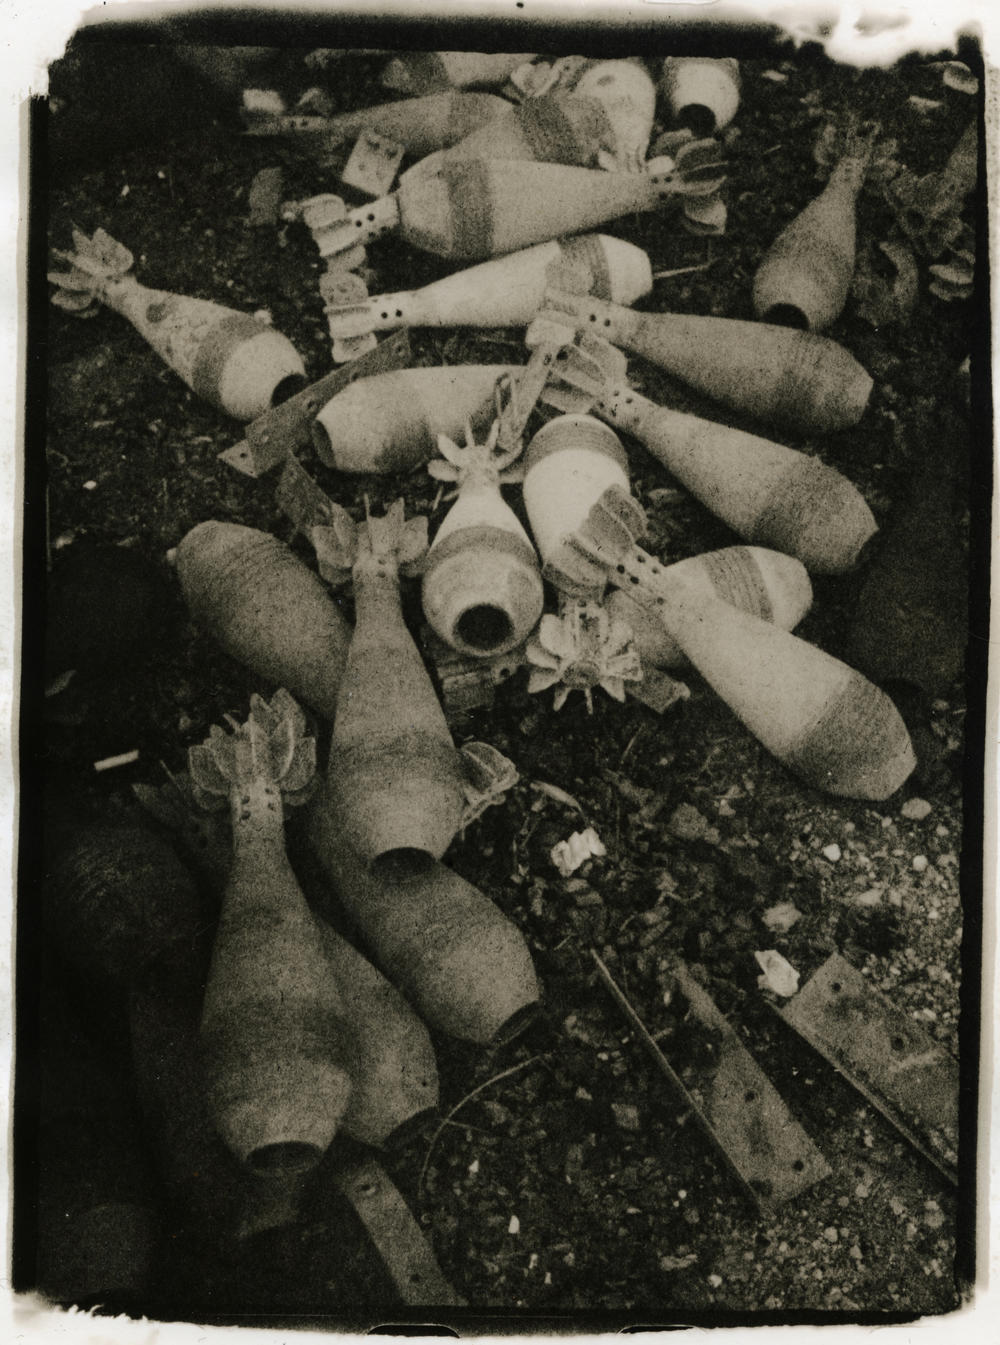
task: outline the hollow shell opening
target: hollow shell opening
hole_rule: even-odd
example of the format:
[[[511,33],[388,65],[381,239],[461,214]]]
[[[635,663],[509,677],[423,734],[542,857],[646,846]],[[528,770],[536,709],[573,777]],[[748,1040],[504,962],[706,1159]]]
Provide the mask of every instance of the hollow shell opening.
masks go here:
[[[810,324],[807,315],[795,304],[782,303],[773,305],[766,310],[760,317],[763,322],[800,330],[809,330]]]
[[[487,652],[497,651],[509,646],[514,634],[513,626],[509,616],[502,608],[489,604],[479,604],[469,608],[460,615],[455,626],[455,634],[465,647],[473,650]]]
[[[496,1047],[508,1044],[529,1027],[536,1017],[541,1005],[536,1001],[520,1008],[500,1027],[491,1040],[491,1046]]]
[[[271,407],[277,407],[304,389],[307,384],[305,376],[298,374],[290,374],[279,381],[271,394]]]
[[[680,109],[676,119],[679,127],[690,129],[696,139],[704,139],[716,135],[716,116],[712,109],[705,104],[691,103]]]
[[[253,1170],[263,1173],[285,1172],[289,1173],[305,1171],[316,1164],[322,1156],[322,1152],[317,1146],[307,1143],[295,1141],[289,1141],[262,1146],[250,1153],[249,1164]]]
[[[433,856],[427,851],[414,847],[401,847],[387,852],[374,859],[370,867],[373,876],[395,883],[429,872],[435,861]]]

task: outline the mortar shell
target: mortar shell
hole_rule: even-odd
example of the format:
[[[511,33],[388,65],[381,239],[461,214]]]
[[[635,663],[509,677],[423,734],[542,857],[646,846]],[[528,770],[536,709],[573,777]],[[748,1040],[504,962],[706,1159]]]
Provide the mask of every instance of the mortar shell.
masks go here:
[[[642,355],[709,397],[764,420],[778,421],[807,432],[829,432],[854,426],[864,413],[873,386],[871,377],[846,349],[822,335],[773,325],[722,318],[666,313],[647,313],[585,296],[559,295],[560,311],[572,318],[578,330],[596,329],[608,340]]]
[[[476,260],[505,253],[568,234],[586,231],[632,212],[654,209],[674,194],[669,182],[644,174],[611,173],[596,169],[530,161],[469,159],[443,163],[439,169],[405,180],[396,195],[402,237],[416,247],[449,258]]]
[[[528,326],[544,301],[552,263],[565,262],[579,275],[581,290],[628,305],[651,291],[653,281],[648,255],[630,243],[603,234],[588,234],[573,238],[549,241],[455,272],[420,289],[374,296],[360,304],[327,310],[332,335],[348,336],[408,326],[460,326],[493,327]],[[403,371],[425,377],[431,370]],[[363,426],[359,427],[364,435],[372,434]],[[448,372],[453,377],[457,375],[453,366]]]
[[[500,375],[518,373],[517,367],[501,365],[483,366],[470,365],[397,371],[357,380],[329,401],[319,414],[312,431],[317,453],[325,464],[350,473],[393,473],[413,470],[429,461],[436,454],[438,434],[460,439],[468,422],[476,429],[484,427],[492,417],[494,389]]]
[[[128,275],[107,287],[106,301],[130,321],[169,366],[199,395],[226,413],[245,423],[255,419],[305,386],[305,365],[289,339],[258,317],[233,310],[214,302],[147,288]]]
[[[854,567],[862,550],[876,530],[875,520],[862,495],[848,479],[816,458],[740,430],[661,407],[630,391],[614,389],[599,405],[598,414],[634,434],[681,483],[746,540],[796,556],[814,573],[841,573]]]
[[[212,520],[195,526],[177,547],[177,572],[191,615],[229,654],[259,677],[287,689],[323,717],[332,720],[336,712],[337,694],[350,640],[350,628],[317,576],[273,535],[239,525]]]
[[[715,597],[701,598],[684,582],[673,592],[664,584],[655,602],[669,631],[702,675],[766,748],[811,785],[843,797],[883,800],[900,787],[916,764],[904,722],[888,697],[860,674],[822,650]],[[655,580],[658,566],[649,566]]]
[[[487,1046],[510,1040],[528,1025],[537,1010],[540,989],[523,935],[484,894],[439,862],[397,883],[372,875],[351,849],[327,783],[308,809],[308,839],[338,895],[382,971],[407,997],[431,1027],[453,1036]]]
[[[583,415],[563,415],[551,420],[535,435],[525,451],[523,493],[532,532],[543,562],[543,576],[572,596],[588,597],[599,596],[606,584],[603,567],[590,565],[566,545],[567,539],[576,531],[605,491],[614,484],[628,491],[628,459],[615,432],[594,418]]]
[[[756,314],[763,320],[820,332],[834,321],[844,308],[854,274],[856,254],[856,202],[864,177],[865,163],[860,159],[848,155],[837,165],[822,193],[809,203],[774,240],[764,257],[753,279],[753,303]]]
[[[405,1143],[427,1123],[438,1103],[438,1075],[435,1055],[427,1030],[403,997],[369,961],[322,919],[317,919],[322,944],[343,1001],[344,1019],[348,1031],[345,1057],[352,1084],[349,1103],[340,1125],[343,1132],[362,1143],[395,1149]]]
[[[232,793],[233,861],[215,941],[202,1013],[201,1042],[210,1109],[218,1131],[237,1158],[256,1170],[292,1170],[315,1165],[331,1142],[350,1098],[350,1079],[344,1067],[343,1006],[321,943],[320,932],[283,850],[279,791],[270,781],[255,781]]]
[[[544,602],[543,586],[535,552],[517,519],[494,486],[477,489],[464,488],[440,528],[425,562],[422,590],[424,612],[431,627],[447,644],[465,654],[483,656],[504,653],[522,643],[538,623]]]
[[[690,128],[697,137],[715,135],[731,123],[739,107],[741,83],[738,61],[731,58],[669,57],[664,60],[661,85],[675,121]]]
[[[135,823],[124,825],[96,824],[56,840],[51,846],[46,887],[46,922],[64,955],[84,972],[122,984],[140,975],[146,965],[181,940],[189,939],[201,920],[200,902],[194,881],[168,842],[152,829]]]
[[[688,558],[664,569],[664,573],[682,576],[702,593],[722,598],[740,610],[790,631],[801,621],[811,606],[812,590],[808,575],[801,562],[787,555],[759,547],[729,547]],[[616,588],[605,599],[609,614],[630,626],[636,639],[642,661],[658,668],[672,669],[688,666],[688,659],[669,633],[653,608],[640,603],[628,592]]]
[[[620,162],[624,159],[630,166],[628,171],[640,171],[646,156],[655,118],[656,89],[644,65],[634,60],[597,61],[585,70],[572,89],[576,96],[598,100],[605,107],[612,133],[612,143],[608,145]]]

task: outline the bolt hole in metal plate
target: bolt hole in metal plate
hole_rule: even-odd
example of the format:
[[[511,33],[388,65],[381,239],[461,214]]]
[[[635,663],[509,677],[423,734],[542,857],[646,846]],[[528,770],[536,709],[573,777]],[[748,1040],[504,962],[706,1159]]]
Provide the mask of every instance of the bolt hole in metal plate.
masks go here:
[[[830,1175],[830,1167],[786,1106],[784,1101],[713,1000],[685,966],[679,961],[674,968],[675,984],[688,1001],[690,1015],[712,1033],[717,1049],[687,1084],[732,1163],[763,1209],[769,1210],[801,1194],[808,1187]]]
[[[403,329],[379,344],[348,366],[335,369],[281,404],[273,408],[247,426],[244,440],[219,454],[220,459],[244,475],[260,477],[282,462],[288,454],[309,445],[310,427],[320,409],[338,393],[358,378],[407,367],[412,359],[407,331]]]
[[[957,1060],[926,1034],[924,1029],[891,1004],[868,980],[839,954],[832,955],[778,1014],[821,1054],[899,1130],[901,1134],[951,1181],[957,1183],[959,1074]]]
[[[459,1307],[467,1305],[445,1278],[424,1235],[399,1191],[381,1166],[372,1160],[338,1172],[336,1183],[363,1223],[403,1302],[410,1306]],[[369,1334],[391,1333],[410,1334],[401,1327],[374,1328]],[[442,1327],[426,1331],[430,1334],[456,1334]]]

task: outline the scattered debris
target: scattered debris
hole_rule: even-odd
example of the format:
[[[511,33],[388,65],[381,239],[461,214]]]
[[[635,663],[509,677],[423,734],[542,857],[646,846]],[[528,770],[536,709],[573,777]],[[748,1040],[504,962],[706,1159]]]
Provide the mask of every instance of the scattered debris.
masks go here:
[[[546,796],[556,802],[581,813],[585,811],[582,805],[571,795],[557,786],[544,781],[532,780],[529,787],[533,790]]]
[[[551,860],[562,876],[568,877],[592,857],[603,857],[608,852],[592,827],[580,832],[574,832],[568,839],[558,842],[551,850]]]
[[[682,803],[674,810],[667,824],[670,833],[679,839],[687,841],[704,841],[708,844],[715,845],[719,844],[721,838],[718,829],[707,820],[699,810],[690,804]]]
[[[274,227],[278,222],[281,204],[284,197],[284,173],[282,167],[270,167],[261,170],[254,178],[249,191],[248,202],[250,210],[249,223],[251,227]]]
[[[801,918],[802,914],[791,902],[782,902],[765,911],[762,917],[763,923],[775,933],[786,934]]]
[[[696,1253],[690,1253],[680,1256],[662,1255],[659,1259],[660,1269],[665,1272],[671,1272],[688,1268],[696,1263],[698,1258]]]
[[[94,770],[100,772],[131,764],[140,759],[140,753],[137,748],[130,751],[94,762]]]
[[[611,1107],[616,1123],[620,1129],[637,1132],[641,1129],[641,1122],[639,1110],[634,1104],[614,1102]]]
[[[762,970],[762,975],[758,977],[758,987],[772,992],[783,997],[795,996],[799,986],[799,974],[780,953],[773,949],[765,951],[755,951],[754,956]]]

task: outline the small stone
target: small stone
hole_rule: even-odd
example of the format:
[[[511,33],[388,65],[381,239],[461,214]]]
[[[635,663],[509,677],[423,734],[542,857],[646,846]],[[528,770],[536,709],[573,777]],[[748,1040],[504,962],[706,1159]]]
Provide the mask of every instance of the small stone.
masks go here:
[[[923,820],[932,812],[932,804],[926,800],[919,798],[911,798],[905,802],[901,809],[901,815],[911,820]]]
[[[508,1229],[508,1234],[515,1235],[520,1232],[520,1223],[518,1218],[516,1215],[512,1215],[509,1222]]]
[[[94,491],[97,487],[97,482],[93,480],[84,481],[82,488],[87,491]]]
[[[588,887],[585,891],[576,894],[574,898],[576,906],[580,908],[591,908],[603,906],[603,899],[599,893],[593,889]]]
[[[913,858],[912,867],[916,872],[923,872],[928,868],[929,862],[928,858],[923,855],[918,855]]]
[[[683,840],[695,840],[704,838],[709,828],[709,824],[706,818],[693,806],[685,803],[677,806],[668,823],[668,828],[673,835]]]
[[[802,913],[790,902],[782,902],[765,911],[762,917],[764,924],[772,931],[780,934],[787,933],[801,917]]]
[[[621,1129],[631,1131],[638,1131],[640,1127],[640,1117],[638,1108],[632,1104],[612,1103],[612,1109],[616,1122]]]
[[[858,1244],[853,1244],[849,1250],[849,1254],[855,1261],[862,1261],[862,1250]]]
[[[719,1288],[723,1283],[722,1277],[716,1274],[712,1274],[707,1277],[707,1283],[714,1288]]]
[[[835,1243],[839,1241],[839,1234],[837,1228],[829,1225],[824,1231],[824,1236],[828,1242]]]
[[[853,898],[853,903],[860,907],[867,908],[871,908],[882,904],[883,894],[881,889],[876,887],[868,889]]]
[[[825,858],[832,863],[839,861],[842,856],[841,848],[835,842],[823,848],[822,853]]]
[[[683,1256],[674,1256],[664,1255],[660,1257],[659,1261],[660,1269],[665,1272],[670,1272],[686,1268],[696,1262],[697,1258],[697,1253],[690,1253]]]

